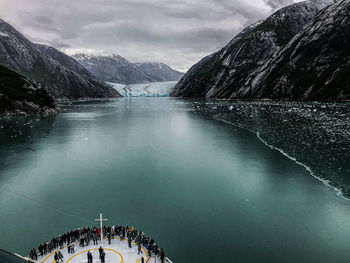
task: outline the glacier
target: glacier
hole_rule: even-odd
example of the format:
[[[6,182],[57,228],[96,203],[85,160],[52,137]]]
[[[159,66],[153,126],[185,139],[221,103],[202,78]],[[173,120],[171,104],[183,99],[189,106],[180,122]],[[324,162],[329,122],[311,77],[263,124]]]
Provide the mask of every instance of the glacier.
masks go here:
[[[115,89],[124,97],[168,97],[170,92],[175,86],[177,83],[177,81],[169,81],[165,82],[158,82],[143,84],[136,84],[128,85],[117,83],[107,82],[107,84],[109,84]]]

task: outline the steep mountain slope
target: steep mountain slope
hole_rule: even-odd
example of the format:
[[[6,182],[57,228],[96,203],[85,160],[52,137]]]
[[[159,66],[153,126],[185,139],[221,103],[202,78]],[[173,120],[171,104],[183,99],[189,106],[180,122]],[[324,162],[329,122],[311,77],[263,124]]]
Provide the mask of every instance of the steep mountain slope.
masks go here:
[[[274,53],[284,46],[314,18],[317,13],[329,4],[333,2],[332,0],[311,0],[309,1],[297,3],[286,7],[279,10],[265,20],[250,26],[245,29],[239,34],[227,45],[221,50],[203,59],[189,70],[179,82],[171,93],[171,96],[182,97],[226,98],[235,98],[238,90],[251,78],[255,71],[259,69]]]
[[[73,56],[77,61],[99,79],[108,82],[112,82],[125,84],[138,83],[145,83],[152,82],[152,79],[148,76],[138,67],[124,58],[118,55],[112,54],[113,55],[103,54],[96,55],[84,54],[80,53]]]
[[[34,44],[7,23],[0,19],[0,64],[5,66],[25,76],[35,80],[49,92],[49,94],[56,98],[65,99],[100,98],[117,97],[121,96],[113,88],[97,80],[93,75],[88,73],[84,68],[77,63],[73,63],[70,57],[59,51],[42,45]],[[58,56],[60,60],[56,60]]]
[[[107,97],[105,98],[121,97],[120,94],[116,93],[114,89],[97,79],[95,76],[82,66],[81,67],[80,63],[73,58],[54,48],[44,45],[37,45],[38,48],[47,55],[51,57],[55,61],[56,61],[65,68],[72,72],[74,72],[76,77],[80,82],[76,84],[72,83],[72,88],[81,86],[81,89],[77,90],[79,95],[79,92],[84,92],[80,96],[84,98],[84,94],[86,94],[85,97],[92,98],[97,97],[95,98],[100,98]],[[89,88],[84,90],[84,86]]]
[[[81,53],[73,56],[76,60],[98,78],[104,81],[125,84],[132,84],[147,83],[163,81],[178,80],[180,77],[181,73],[177,72],[166,65],[161,63],[132,63],[119,55],[113,54],[108,54],[104,52],[103,53],[94,55]]]
[[[183,73],[177,71],[171,68],[165,64],[164,63],[154,62],[146,62],[142,63],[136,63],[137,66],[144,72],[153,79],[153,81],[157,82],[172,81],[178,81],[183,75]]]
[[[37,114],[54,113],[59,111],[53,99],[44,89],[40,88],[32,81],[5,67],[0,65],[0,115],[21,114]]]
[[[317,16],[313,23],[295,37],[273,58],[267,61],[251,82],[239,91],[241,97],[254,98],[259,98],[307,100],[335,100],[350,99],[350,1],[344,0],[331,5]]]

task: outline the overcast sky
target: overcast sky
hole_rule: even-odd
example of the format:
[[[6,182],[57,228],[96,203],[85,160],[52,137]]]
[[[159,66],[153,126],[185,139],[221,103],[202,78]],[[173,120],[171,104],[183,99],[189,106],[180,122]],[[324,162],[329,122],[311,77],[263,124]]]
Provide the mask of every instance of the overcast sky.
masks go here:
[[[67,53],[104,51],[117,53],[133,62],[158,61],[165,63],[180,71],[185,71],[203,57],[221,48],[246,26],[270,15],[274,10],[291,3],[296,0],[3,0],[2,0],[0,0],[0,17],[6,21],[35,42],[51,45]]]

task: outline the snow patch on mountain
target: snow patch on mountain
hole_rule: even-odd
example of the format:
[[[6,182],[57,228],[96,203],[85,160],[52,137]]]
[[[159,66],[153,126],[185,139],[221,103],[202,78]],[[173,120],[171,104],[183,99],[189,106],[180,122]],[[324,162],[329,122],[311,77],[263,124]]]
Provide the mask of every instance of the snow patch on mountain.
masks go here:
[[[7,33],[1,32],[0,33],[0,37],[9,37],[9,35]]]

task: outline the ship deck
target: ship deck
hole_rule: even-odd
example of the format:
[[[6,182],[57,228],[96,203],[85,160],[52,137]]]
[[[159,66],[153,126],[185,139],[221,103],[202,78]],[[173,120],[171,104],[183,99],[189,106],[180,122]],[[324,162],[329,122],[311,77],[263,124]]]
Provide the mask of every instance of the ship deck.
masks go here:
[[[114,238],[109,245],[107,240],[99,241],[97,245],[93,245],[91,241],[88,246],[80,247],[78,242],[74,243],[75,245],[74,249],[74,253],[68,253],[68,246],[65,246],[61,249],[57,249],[43,256],[38,256],[38,262],[46,263],[50,263],[54,262],[54,258],[55,252],[60,251],[63,256],[63,263],[78,263],[87,262],[87,254],[89,250],[92,254],[94,263],[101,262],[99,258],[99,252],[98,250],[101,246],[104,250],[105,254],[105,262],[108,263],[142,263],[141,258],[144,257],[144,262],[153,263],[160,262],[159,257],[155,257],[153,254],[150,258],[144,246],[142,249],[142,253],[138,254],[137,244],[133,242],[132,244],[132,248],[129,249],[127,239],[122,240],[119,238]],[[172,262],[168,258],[166,262]]]

